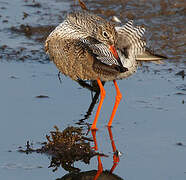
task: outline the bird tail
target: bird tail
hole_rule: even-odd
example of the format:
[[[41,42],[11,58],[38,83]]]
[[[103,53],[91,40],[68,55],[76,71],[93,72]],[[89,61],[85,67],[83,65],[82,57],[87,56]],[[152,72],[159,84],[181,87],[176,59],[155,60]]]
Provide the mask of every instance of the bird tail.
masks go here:
[[[143,53],[136,56],[136,60],[139,61],[148,61],[146,62],[151,61],[157,63],[162,63],[164,62],[160,61],[168,58],[165,56],[154,53],[153,51],[147,48],[146,49]]]

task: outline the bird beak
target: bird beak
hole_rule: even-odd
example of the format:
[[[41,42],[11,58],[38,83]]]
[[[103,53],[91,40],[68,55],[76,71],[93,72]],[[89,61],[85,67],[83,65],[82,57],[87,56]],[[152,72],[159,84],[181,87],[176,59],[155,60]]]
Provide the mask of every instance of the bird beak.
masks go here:
[[[119,59],[118,53],[117,52],[114,46],[112,44],[111,46],[110,44],[109,49],[117,60]]]
[[[110,44],[109,49],[112,53],[118,62],[119,64],[120,70],[118,71],[122,72],[120,73],[128,71],[128,68],[124,67],[118,54],[114,46],[112,44],[111,46]]]

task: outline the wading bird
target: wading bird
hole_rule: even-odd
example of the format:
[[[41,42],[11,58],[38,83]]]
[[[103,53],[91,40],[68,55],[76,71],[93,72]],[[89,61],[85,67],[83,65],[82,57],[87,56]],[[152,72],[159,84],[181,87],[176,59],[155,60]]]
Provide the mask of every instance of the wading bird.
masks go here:
[[[137,60],[159,60],[165,57],[153,54],[147,49],[145,40],[142,39],[145,29],[141,27],[136,27],[133,25],[133,21],[128,21],[125,25],[118,27],[98,16],[87,12],[74,12],[68,14],[65,20],[52,31],[46,40],[45,45],[45,50],[49,55],[50,59],[54,62],[61,73],[76,81],[81,80],[97,80],[100,90],[100,96],[101,96],[95,118],[91,127],[92,130],[96,129],[96,125],[101,108],[105,95],[105,91],[102,82],[113,81],[116,89],[116,98],[115,103],[108,125],[110,127],[120,101],[122,97],[121,93],[116,82],[116,80],[128,77],[129,76],[136,72],[137,66]]]

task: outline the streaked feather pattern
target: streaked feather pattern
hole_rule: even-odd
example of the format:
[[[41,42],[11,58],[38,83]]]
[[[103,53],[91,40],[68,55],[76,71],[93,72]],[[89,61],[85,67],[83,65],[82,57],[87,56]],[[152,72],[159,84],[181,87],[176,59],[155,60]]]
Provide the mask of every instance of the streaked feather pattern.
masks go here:
[[[126,24],[120,27],[115,27],[114,25],[100,17],[86,12],[75,12],[68,14],[66,19],[54,29],[48,37],[45,43],[45,51],[49,54],[51,58],[62,73],[69,76],[73,79],[78,79],[76,78],[91,80],[95,80],[99,78],[103,81],[107,81],[125,78],[131,75],[136,71],[137,67],[137,60],[152,60],[152,59],[156,61],[164,58],[148,51],[147,52],[146,43],[143,37],[145,30],[144,28],[138,26],[134,26],[132,20],[127,22]],[[119,57],[115,56],[110,48],[112,45],[115,48]],[[107,36],[108,40],[104,40],[105,32]]]
[[[87,47],[84,48],[88,48],[94,56],[103,63],[108,65],[112,65],[114,64],[119,66],[119,63],[118,62],[110,51],[107,46],[101,43],[94,43],[86,39],[82,39],[81,37],[80,41]]]
[[[133,61],[135,61],[131,59],[135,59],[136,56],[142,54],[145,50],[146,43],[142,38],[144,34],[145,30],[146,29],[138,26],[136,28],[133,24],[133,20],[130,20],[124,25],[120,27],[115,27],[115,28],[119,35],[118,40],[118,42],[117,51],[122,53],[118,53],[120,54],[121,62],[123,65],[126,64],[126,59],[130,59]],[[80,41],[84,43],[90,49],[95,56],[96,54],[96,58],[102,62],[108,65],[120,65],[108,48],[107,46],[106,46],[102,43],[95,43],[90,41],[85,38],[80,38]],[[123,49],[126,49],[128,56],[125,56],[123,52]]]
[[[145,30],[144,28],[137,26],[136,28],[133,24],[133,20],[130,20],[124,25],[120,27],[116,27],[118,34],[119,35],[117,45],[120,50],[123,51],[123,49],[127,49],[128,56],[131,58],[135,58],[136,56],[140,54],[144,51],[145,51],[146,45],[146,43],[142,38],[144,34]]]

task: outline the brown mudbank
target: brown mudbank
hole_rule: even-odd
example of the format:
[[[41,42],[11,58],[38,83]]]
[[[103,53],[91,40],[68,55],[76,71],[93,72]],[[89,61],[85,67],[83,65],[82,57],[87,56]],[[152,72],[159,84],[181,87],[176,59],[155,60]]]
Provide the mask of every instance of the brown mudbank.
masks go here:
[[[61,178],[55,179],[58,180],[95,180],[95,178],[97,171],[95,170],[90,170],[92,171],[88,171],[77,173],[71,173],[67,174]],[[106,170],[102,172],[98,178],[98,180],[123,180],[123,179],[115,174],[110,173],[110,172]]]
[[[37,39],[34,39],[40,42],[44,42],[44,41],[49,34],[55,27],[53,26],[47,25],[49,26],[35,26],[35,27],[33,26],[22,24],[18,27],[13,26],[10,28],[11,32],[12,32],[24,34],[26,37],[30,37],[34,35],[37,35]]]

